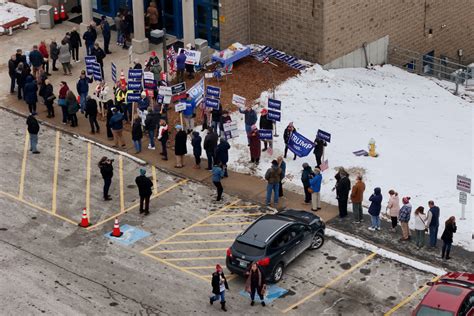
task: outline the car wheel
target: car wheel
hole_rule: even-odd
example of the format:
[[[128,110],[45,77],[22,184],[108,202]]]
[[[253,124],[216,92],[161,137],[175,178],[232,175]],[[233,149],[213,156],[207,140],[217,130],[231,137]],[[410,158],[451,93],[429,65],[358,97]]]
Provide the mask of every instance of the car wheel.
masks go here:
[[[309,249],[313,250],[321,248],[324,243],[324,236],[320,233],[318,232],[314,234]]]
[[[282,263],[278,263],[273,270],[272,275],[272,281],[275,283],[279,282],[282,278],[284,271],[284,267]]]

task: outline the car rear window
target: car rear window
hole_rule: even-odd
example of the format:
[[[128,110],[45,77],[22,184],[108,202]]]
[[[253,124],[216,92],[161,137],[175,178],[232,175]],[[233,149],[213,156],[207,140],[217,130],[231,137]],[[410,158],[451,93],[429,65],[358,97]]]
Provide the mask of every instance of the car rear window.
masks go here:
[[[449,294],[454,296],[458,296],[462,293],[462,289],[456,287],[450,286],[445,286],[441,285],[436,287],[436,291]]]
[[[454,315],[453,312],[441,310],[426,306],[421,306],[421,307],[416,314],[416,316],[452,316]]]
[[[239,252],[248,256],[260,256],[264,255],[264,248],[260,248],[250,245],[236,241],[233,246],[235,250]]]

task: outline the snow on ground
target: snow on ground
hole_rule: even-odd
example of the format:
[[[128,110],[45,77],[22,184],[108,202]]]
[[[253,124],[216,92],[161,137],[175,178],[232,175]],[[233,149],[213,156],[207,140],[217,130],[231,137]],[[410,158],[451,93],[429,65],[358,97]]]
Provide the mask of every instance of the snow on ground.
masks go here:
[[[388,199],[388,190],[395,189],[401,197],[410,195],[413,209],[421,205],[428,209],[427,202],[432,199],[441,209],[440,236],[444,228],[444,221],[453,214],[457,219],[458,231],[454,237],[454,243],[474,252],[474,228],[473,195],[469,196],[466,211],[467,220],[460,221],[461,209],[458,201],[459,195],[456,189],[456,175],[465,174],[472,179],[473,173],[473,132],[474,112],[471,104],[447,91],[431,80],[412,74],[391,66],[377,67],[373,70],[361,69],[342,69],[326,71],[317,65],[288,80],[276,88],[276,98],[282,101],[282,122],[278,124],[279,137],[275,141],[273,157],[264,152],[258,168],[252,167],[244,133],[230,142],[232,146],[229,168],[242,172],[263,176],[272,159],[283,153],[284,145],[282,135],[287,124],[293,121],[298,132],[313,140],[319,128],[333,134],[325,154],[331,168],[323,173],[322,200],[337,205],[333,188],[335,184],[336,167],[343,166],[351,173],[351,185],[359,172],[363,174],[366,188],[364,205],[369,205],[368,198],[376,186],[381,187],[384,194],[384,206]],[[313,167],[316,163],[313,155],[293,161],[291,152],[286,160],[288,177],[285,187],[302,192],[302,185],[300,179],[302,162],[309,162]],[[351,152],[362,149],[366,149],[371,138],[375,139],[379,158],[357,157]],[[239,120],[239,130],[244,131],[243,115],[234,112],[232,120]],[[268,92],[263,92],[259,104],[267,105]],[[412,228],[414,218],[412,213]]]
[[[4,32],[4,30],[1,26],[2,25],[16,19],[24,16],[28,18],[28,24],[36,23],[36,10],[16,3],[10,2],[2,3],[0,2],[0,34]]]

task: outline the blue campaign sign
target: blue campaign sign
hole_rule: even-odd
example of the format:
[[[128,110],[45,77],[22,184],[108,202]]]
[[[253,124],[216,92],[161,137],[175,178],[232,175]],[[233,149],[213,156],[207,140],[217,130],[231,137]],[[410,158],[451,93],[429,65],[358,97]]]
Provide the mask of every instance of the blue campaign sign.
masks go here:
[[[141,80],[143,73],[142,69],[129,69],[128,74],[128,79]]]
[[[218,99],[220,98],[221,90],[219,87],[212,86],[208,85],[206,88],[206,96],[211,97],[217,98]]]
[[[157,96],[157,103],[163,103],[164,99],[164,96],[159,94]]]
[[[118,242],[127,246],[131,245],[137,241],[146,237],[150,236],[150,233],[147,232],[132,226],[131,226],[127,224],[120,226],[120,229],[122,233],[123,233],[121,237],[114,237],[110,235],[111,233],[109,232],[103,235],[105,236],[105,237]]]
[[[268,110],[268,119],[273,121],[277,121],[280,122],[281,120],[281,112],[276,111],[272,110]]]
[[[290,137],[288,143],[288,148],[299,157],[304,157],[308,155],[312,151],[314,147],[314,143],[306,138],[302,135],[296,132],[293,132]]]
[[[259,136],[260,140],[272,140],[273,136],[272,130],[268,129],[260,129],[259,132]]]
[[[102,77],[101,72],[94,72],[93,75],[94,80],[97,81],[102,81]]]
[[[111,66],[112,78],[113,82],[116,82],[117,80],[117,70],[116,66],[112,61]]]
[[[94,71],[92,64],[86,64],[86,72],[87,76],[89,76],[93,75]]]
[[[268,108],[271,109],[277,110],[280,111],[281,109],[281,101],[279,100],[272,99],[268,99]]]
[[[101,67],[99,63],[95,62],[90,64],[92,65],[92,67],[95,73],[96,71],[101,72]]]
[[[139,93],[127,93],[127,103],[136,102],[140,101],[141,97],[141,94]]]
[[[205,104],[207,108],[208,107],[214,109],[219,109],[219,105],[220,103],[218,99],[208,98],[208,96],[205,100]]]
[[[323,140],[327,142],[330,142],[331,140],[331,134],[322,130],[318,129],[316,138]]]
[[[143,90],[142,89],[142,85],[141,81],[129,81],[128,84],[128,90],[139,91]]]
[[[94,63],[98,60],[96,60],[96,56],[85,56],[85,61],[86,65],[93,63]]]
[[[288,290],[277,286],[274,284],[272,284],[267,286],[267,290],[264,299],[267,304],[273,302],[274,300],[279,298],[285,295],[288,291]],[[242,296],[248,298],[246,299],[250,299],[250,295],[247,291],[243,290],[242,290],[238,293]],[[256,295],[255,300],[258,303],[262,302],[261,301],[258,295]]]
[[[147,89],[152,89],[150,90],[156,89],[157,85],[156,81],[153,79],[145,79],[143,80],[144,86]]]
[[[204,95],[204,76],[202,79],[189,89],[187,93],[188,93],[194,103],[194,104],[198,105],[203,101]]]

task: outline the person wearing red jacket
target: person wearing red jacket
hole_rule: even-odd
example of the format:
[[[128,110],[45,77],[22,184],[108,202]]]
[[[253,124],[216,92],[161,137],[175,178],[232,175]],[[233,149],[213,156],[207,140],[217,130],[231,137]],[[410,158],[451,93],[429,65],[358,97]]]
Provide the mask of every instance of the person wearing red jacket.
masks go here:
[[[50,76],[49,69],[49,55],[47,47],[45,41],[41,41],[38,49],[41,54],[43,58],[43,67],[47,76]]]

